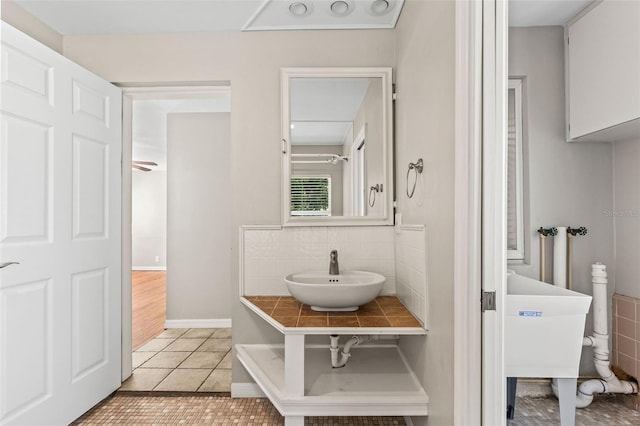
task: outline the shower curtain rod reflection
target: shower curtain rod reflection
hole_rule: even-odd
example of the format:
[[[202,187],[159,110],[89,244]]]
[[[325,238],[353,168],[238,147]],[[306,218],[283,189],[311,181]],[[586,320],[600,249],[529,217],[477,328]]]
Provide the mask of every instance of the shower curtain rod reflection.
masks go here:
[[[335,154],[325,154],[318,153],[314,154],[291,154],[291,158],[318,158],[315,160],[292,160],[291,163],[294,164],[337,164],[338,161],[348,161],[348,157]]]

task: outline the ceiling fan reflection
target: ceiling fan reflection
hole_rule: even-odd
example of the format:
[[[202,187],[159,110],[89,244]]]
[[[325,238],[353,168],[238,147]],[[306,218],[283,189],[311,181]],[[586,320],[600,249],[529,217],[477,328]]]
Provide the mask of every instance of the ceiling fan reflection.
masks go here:
[[[132,168],[135,169],[145,172],[148,172],[153,170],[153,169],[143,166],[158,166],[158,164],[154,162],[148,161],[138,161],[134,160],[133,162],[132,160]]]

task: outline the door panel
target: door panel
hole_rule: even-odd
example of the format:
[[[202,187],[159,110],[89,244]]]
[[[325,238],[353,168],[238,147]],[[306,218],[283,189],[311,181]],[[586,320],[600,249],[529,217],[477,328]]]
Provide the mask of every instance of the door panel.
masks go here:
[[[35,99],[39,99],[48,105],[53,106],[53,68],[49,63],[36,59],[28,54],[17,49],[4,42],[2,45],[2,81],[4,90],[11,90],[13,87],[17,90],[22,90],[27,96],[31,96]]]
[[[48,175],[51,168],[52,128],[48,125],[9,115],[3,115],[1,121],[4,143],[2,147],[2,203],[0,210],[2,221],[0,227],[0,241],[6,244],[12,243],[41,242],[50,240],[51,211],[50,207],[51,193],[51,183]]]
[[[0,270],[0,378],[0,424],[68,424],[119,387],[121,358],[120,239],[121,119],[120,90],[2,22],[2,84],[0,169],[0,262],[20,262]]]
[[[86,238],[107,238],[107,228],[108,212],[104,210],[108,205],[108,177],[107,173],[109,145],[74,134],[73,139],[73,220],[74,240]]]
[[[108,277],[105,269],[74,274],[72,278],[72,369],[73,381],[79,380],[93,371],[101,367],[107,362],[108,310]]]
[[[110,123],[108,115],[110,99],[109,96],[105,96],[105,95],[93,90],[88,86],[79,81],[73,80],[73,113],[76,114],[83,115],[102,124],[107,128],[109,127]]]
[[[22,328],[8,327],[3,330],[1,348],[4,363],[9,366],[27,362],[31,367],[25,370],[15,369],[3,369],[2,388],[3,401],[2,411],[9,417],[41,402],[51,396],[52,372],[53,359],[52,354],[50,324],[51,302],[51,280],[43,280],[14,286],[0,293],[1,320],[3,325],[24,324]]]

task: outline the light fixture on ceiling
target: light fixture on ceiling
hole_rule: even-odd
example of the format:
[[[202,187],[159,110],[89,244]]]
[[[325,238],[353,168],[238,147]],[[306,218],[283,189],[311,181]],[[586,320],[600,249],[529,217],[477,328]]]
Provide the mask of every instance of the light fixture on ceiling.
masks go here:
[[[242,31],[300,30],[353,29],[369,29],[394,28],[406,0],[260,0],[262,6],[247,23]]]
[[[309,6],[302,2],[294,2],[289,5],[289,10],[292,15],[296,17],[302,17],[307,15],[311,13],[311,10]]]
[[[330,7],[331,13],[333,15],[339,17],[347,16],[351,11],[350,5],[345,1],[341,0],[337,0],[332,3]]]
[[[384,14],[391,10],[391,6],[388,0],[374,0],[370,6],[370,12],[374,15],[375,15],[379,16]]]

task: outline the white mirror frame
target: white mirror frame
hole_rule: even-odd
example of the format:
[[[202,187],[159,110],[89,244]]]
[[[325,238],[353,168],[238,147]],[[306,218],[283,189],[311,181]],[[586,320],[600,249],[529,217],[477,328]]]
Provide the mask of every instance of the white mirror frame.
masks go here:
[[[282,157],[282,226],[357,226],[394,225],[393,160],[393,106],[392,67],[354,67],[352,68],[281,68],[282,139],[281,143]],[[291,160],[290,123],[290,78],[358,78],[382,78],[383,121],[382,125],[383,139],[383,162],[384,184],[382,194],[376,194],[379,200],[384,202],[383,215],[374,217],[358,216],[297,217],[291,215],[290,198]]]

